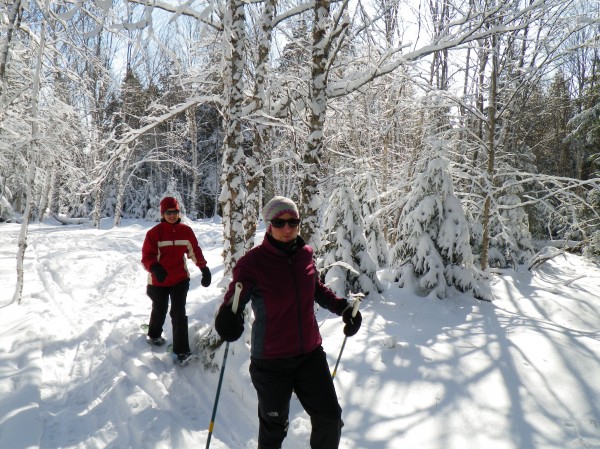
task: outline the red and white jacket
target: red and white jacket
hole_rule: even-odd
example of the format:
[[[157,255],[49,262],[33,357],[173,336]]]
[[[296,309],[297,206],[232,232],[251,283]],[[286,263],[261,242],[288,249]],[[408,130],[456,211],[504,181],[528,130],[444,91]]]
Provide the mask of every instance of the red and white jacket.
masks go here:
[[[142,263],[148,274],[148,284],[159,286],[172,286],[190,277],[187,267],[186,255],[199,268],[205,267],[207,263],[198,244],[197,239],[192,229],[179,221],[175,224],[171,224],[163,220],[147,232],[142,248]],[[158,282],[151,272],[151,266],[158,261],[168,274],[162,283]]]

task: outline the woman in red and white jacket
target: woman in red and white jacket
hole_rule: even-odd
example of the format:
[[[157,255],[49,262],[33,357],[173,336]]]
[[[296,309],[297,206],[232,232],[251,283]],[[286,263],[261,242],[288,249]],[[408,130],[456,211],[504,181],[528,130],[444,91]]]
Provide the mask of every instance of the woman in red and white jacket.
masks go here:
[[[313,258],[313,251],[299,235],[299,213],[295,203],[286,197],[275,197],[263,208],[263,216],[268,225],[263,243],[247,252],[237,263],[233,271],[233,278],[215,320],[215,329],[225,341],[236,341],[244,331],[243,308],[250,301],[255,318],[252,327],[250,375],[258,397],[259,432],[257,449],[280,449],[287,432],[291,394],[295,393],[311,419],[312,429],[310,444],[311,449],[338,449],[342,426],[341,411],[324,351],[314,311],[315,303],[343,317],[345,335],[352,336],[359,330],[362,319],[359,311],[353,318],[351,307],[346,299],[337,296],[321,282]],[[242,284],[239,306],[235,314],[232,309],[232,299],[237,282]]]
[[[178,201],[172,197],[165,197],[160,201],[161,222],[147,232],[142,249],[142,264],[149,273],[148,277],[147,294],[152,301],[152,309],[149,323],[148,340],[151,344],[162,345],[166,341],[161,336],[169,305],[169,297],[171,301],[170,313],[173,333],[173,351],[177,356],[180,363],[185,364],[191,356],[188,337],[188,321],[186,313],[186,303],[187,293],[189,289],[190,277],[187,267],[186,258],[191,259],[202,272],[201,284],[207,288],[211,282],[211,274],[192,228],[180,222]]]

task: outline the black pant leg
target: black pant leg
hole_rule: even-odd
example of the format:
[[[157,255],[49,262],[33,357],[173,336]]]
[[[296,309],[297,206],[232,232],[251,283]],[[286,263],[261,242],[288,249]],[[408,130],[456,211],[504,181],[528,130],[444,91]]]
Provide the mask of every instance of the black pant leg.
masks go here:
[[[338,449],[341,436],[341,430],[343,423],[341,416],[341,410],[323,347],[319,347],[307,356],[297,368],[294,389],[295,393],[311,420],[312,428],[310,444],[312,449]]]
[[[259,425],[258,449],[280,449],[283,441],[287,434],[289,422],[289,409],[293,386],[293,368],[287,360],[283,359],[268,360],[251,358],[250,373],[253,384],[257,392]]]
[[[149,285],[147,287],[147,294],[152,301],[152,307],[149,324],[148,336],[151,338],[157,338],[161,336],[168,309],[169,299],[169,288]]]
[[[173,332],[173,352],[176,354],[181,354],[190,352],[188,333],[188,318],[186,314],[186,301],[189,288],[189,279],[187,279],[171,287],[170,286],[171,306],[170,313]]]

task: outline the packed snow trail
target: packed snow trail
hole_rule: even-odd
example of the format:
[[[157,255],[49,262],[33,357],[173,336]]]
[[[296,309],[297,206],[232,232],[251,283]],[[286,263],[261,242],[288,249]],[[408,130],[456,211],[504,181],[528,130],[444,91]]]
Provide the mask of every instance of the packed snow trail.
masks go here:
[[[41,413],[51,425],[45,428],[40,444],[41,449],[64,447],[81,449],[118,447],[131,448],[189,447],[197,445],[210,418],[205,413],[212,394],[210,378],[198,367],[182,368],[174,364],[164,348],[150,348],[139,331],[139,323],[147,320],[150,302],[145,295],[146,274],[139,262],[144,231],[134,226],[127,233],[117,230],[79,232],[79,239],[70,239],[73,227],[50,233],[32,233],[30,250],[34,260],[40,261],[37,271],[44,288],[39,294],[41,322],[40,335],[56,335],[56,340],[45,342],[42,357]],[[64,241],[64,250],[53,254],[51,259],[46,258],[48,248],[61,247],[56,241]],[[197,284],[190,292],[190,299],[201,290]],[[81,259],[82,249],[89,249],[88,257]],[[170,337],[170,326],[166,325],[165,335]],[[69,280],[84,280],[74,285]]]

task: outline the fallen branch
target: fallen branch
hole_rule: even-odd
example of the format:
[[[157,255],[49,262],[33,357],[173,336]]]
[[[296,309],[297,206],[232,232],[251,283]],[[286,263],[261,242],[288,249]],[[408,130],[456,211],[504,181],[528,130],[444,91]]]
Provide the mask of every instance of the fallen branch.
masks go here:
[[[535,255],[529,260],[528,269],[530,271],[533,269],[538,267],[549,260],[553,259],[557,256],[565,253],[565,250],[560,250],[556,248],[550,247],[544,247],[540,252]]]
[[[59,222],[64,225],[79,225],[89,223],[91,220],[87,218],[74,218],[61,216],[57,214],[53,214],[52,216]]]

